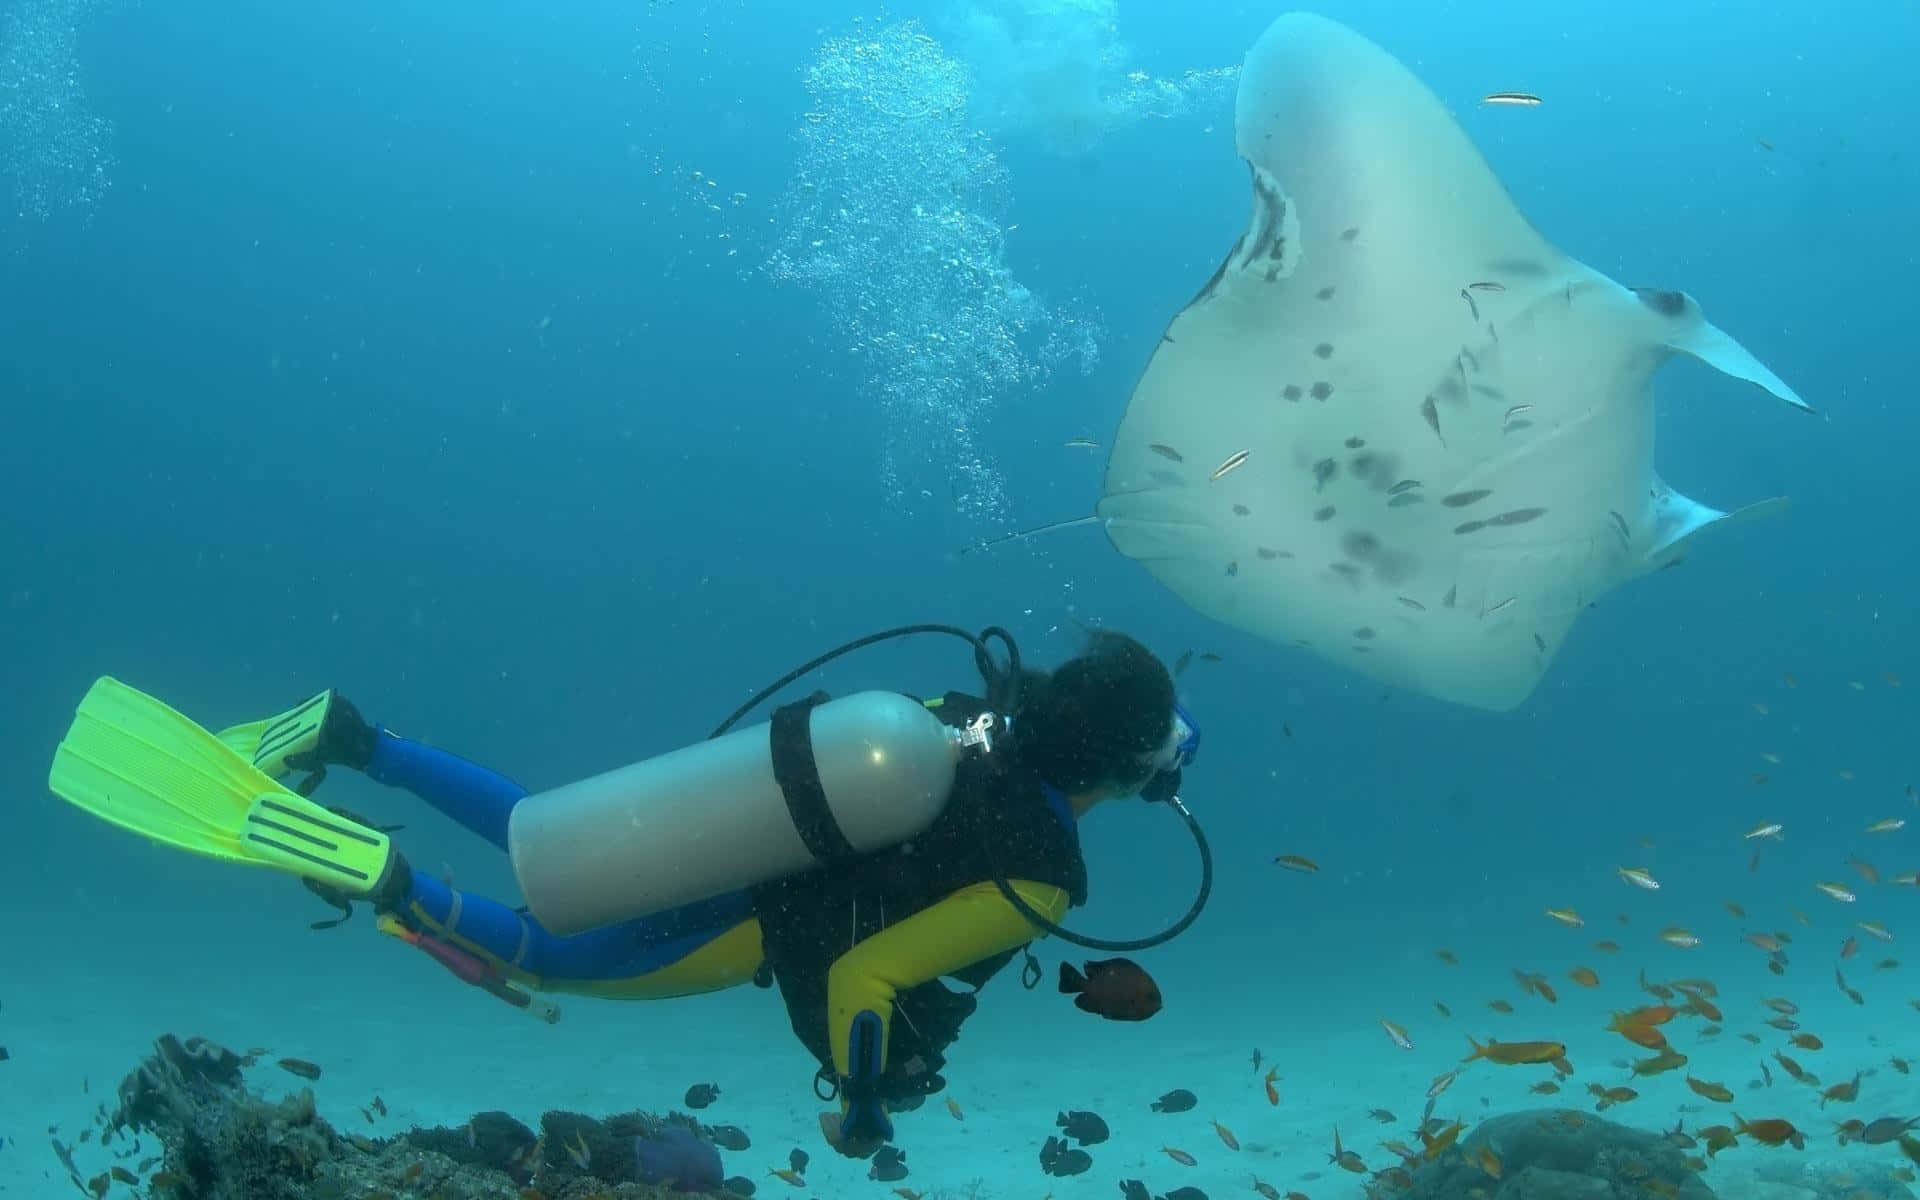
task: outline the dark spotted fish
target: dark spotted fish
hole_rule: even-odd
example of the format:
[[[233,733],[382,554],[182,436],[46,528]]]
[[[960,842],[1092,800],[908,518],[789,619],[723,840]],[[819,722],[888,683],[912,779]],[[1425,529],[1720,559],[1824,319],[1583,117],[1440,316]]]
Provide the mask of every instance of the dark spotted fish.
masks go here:
[[[1197,1098],[1192,1092],[1185,1089],[1175,1089],[1165,1094],[1155,1101],[1150,1106],[1153,1111],[1161,1113],[1179,1113],[1192,1110],[1197,1104]]]
[[[1155,1015],[1162,1008],[1162,997],[1156,983],[1146,971],[1127,958],[1087,961],[1084,974],[1065,962],[1060,965],[1058,989],[1060,993],[1076,995],[1075,1006],[1083,1011],[1118,1021],[1143,1021]]]
[[[1106,1122],[1096,1113],[1083,1110],[1068,1110],[1057,1115],[1056,1124],[1063,1132],[1064,1137],[1073,1139],[1082,1146],[1101,1143],[1108,1140],[1110,1132]]]

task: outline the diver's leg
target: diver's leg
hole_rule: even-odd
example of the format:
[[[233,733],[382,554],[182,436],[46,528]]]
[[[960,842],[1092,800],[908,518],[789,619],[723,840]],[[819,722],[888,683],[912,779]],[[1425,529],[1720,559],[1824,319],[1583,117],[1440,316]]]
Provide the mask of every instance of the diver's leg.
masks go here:
[[[512,780],[446,752],[405,739],[363,718],[356,706],[331,688],[276,716],[228,728],[215,736],[277,780],[301,773],[305,778],[287,784],[301,795],[311,795],[325,777],[328,766],[342,766],[365,773],[380,782],[408,790],[504,850],[509,812],[527,791]]]
[[[504,851],[507,847],[508,820],[513,806],[528,794],[525,788],[505,776],[446,751],[401,737],[384,728],[377,727],[369,756],[361,768],[370,779],[407,790]]]
[[[713,990],[750,979],[759,964],[758,937],[733,939],[739,948],[724,947],[697,971],[681,971],[673,989],[649,988],[647,978],[663,976],[752,919],[752,901],[745,890],[570,936],[553,935],[532,916],[490,898],[456,890],[440,879],[414,868],[409,889],[397,907],[413,922],[480,955],[532,986],[559,990],[620,991],[632,995],[664,995]]]

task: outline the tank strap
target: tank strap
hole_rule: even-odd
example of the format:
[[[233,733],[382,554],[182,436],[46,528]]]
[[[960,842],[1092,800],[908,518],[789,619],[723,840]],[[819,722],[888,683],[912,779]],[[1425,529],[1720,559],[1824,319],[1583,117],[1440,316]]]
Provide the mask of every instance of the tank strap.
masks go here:
[[[770,721],[770,743],[772,767],[797,833],[815,860],[830,861],[853,857],[856,852],[835,819],[828,804],[811,745],[809,723],[811,709],[829,698],[825,692],[816,692],[810,696],[775,710]]]

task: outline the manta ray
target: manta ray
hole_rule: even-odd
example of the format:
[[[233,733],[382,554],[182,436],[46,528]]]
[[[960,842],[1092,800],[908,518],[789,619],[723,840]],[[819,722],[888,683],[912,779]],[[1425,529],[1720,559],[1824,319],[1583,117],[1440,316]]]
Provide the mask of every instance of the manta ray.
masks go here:
[[[1495,712],[1517,708],[1544,677],[1580,612],[1613,587],[1675,563],[1692,537],[1730,516],[1673,491],[1655,471],[1651,376],[1673,354],[1686,354],[1811,412],[1787,384],[1711,322],[1685,292],[1624,286],[1557,250],[1529,222],[1440,100],[1390,54],[1335,21],[1297,12],[1277,19],[1247,54],[1236,101],[1236,148],[1249,167],[1253,205],[1247,228],[1198,294],[1167,326],[1117,429],[1094,517],[1115,545],[1198,612],[1277,644],[1296,646],[1396,687]],[[1730,515],[1751,516],[1784,503],[1773,499]]]

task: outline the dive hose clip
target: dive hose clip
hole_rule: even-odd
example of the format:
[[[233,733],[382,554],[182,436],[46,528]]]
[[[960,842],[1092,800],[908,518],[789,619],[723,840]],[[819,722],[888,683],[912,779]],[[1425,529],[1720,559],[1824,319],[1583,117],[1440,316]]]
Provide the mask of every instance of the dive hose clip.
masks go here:
[[[1006,727],[1004,720],[997,714],[991,711],[984,711],[976,716],[959,729],[956,734],[958,745],[963,749],[978,747],[982,753],[991,754],[993,750],[993,737]]]

